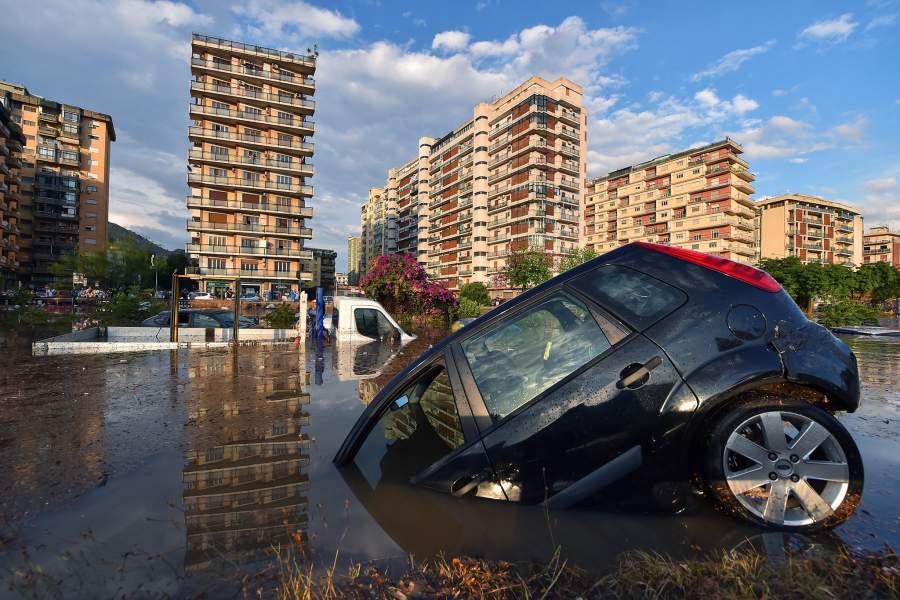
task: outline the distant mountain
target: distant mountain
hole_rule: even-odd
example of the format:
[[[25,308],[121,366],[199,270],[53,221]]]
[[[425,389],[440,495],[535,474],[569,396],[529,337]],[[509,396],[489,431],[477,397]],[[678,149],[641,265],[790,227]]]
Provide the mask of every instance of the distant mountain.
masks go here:
[[[108,238],[109,242],[115,242],[130,239],[139,247],[144,248],[150,253],[159,256],[167,256],[173,252],[162,247],[139,234],[112,222],[108,222]]]

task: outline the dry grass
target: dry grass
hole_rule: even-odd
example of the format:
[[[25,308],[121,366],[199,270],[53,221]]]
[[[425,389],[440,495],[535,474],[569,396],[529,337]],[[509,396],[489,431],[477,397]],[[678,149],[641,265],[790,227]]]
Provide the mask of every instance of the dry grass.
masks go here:
[[[440,558],[410,566],[403,576],[393,578],[373,566],[352,565],[346,573],[337,573],[334,564],[323,573],[317,574],[309,567],[292,560],[284,560],[275,596],[280,600],[328,600],[337,598],[402,600],[416,598],[548,599],[553,598],[706,598],[725,599],[760,598],[813,599],[854,598],[900,598],[900,561],[894,551],[854,555],[844,551],[813,558],[802,555],[789,555],[776,564],[758,553],[728,553],[703,559],[684,561],[641,552],[622,555],[615,572],[599,577],[569,566],[556,554],[549,564],[540,567],[464,558]]]

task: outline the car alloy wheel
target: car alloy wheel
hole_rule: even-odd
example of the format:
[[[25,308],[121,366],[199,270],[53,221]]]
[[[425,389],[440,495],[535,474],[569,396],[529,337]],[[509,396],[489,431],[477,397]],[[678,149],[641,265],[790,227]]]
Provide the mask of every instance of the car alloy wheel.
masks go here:
[[[826,520],[833,516],[847,496],[851,480],[848,460],[839,440],[829,429],[809,416],[790,411],[772,410],[756,414],[739,423],[731,432],[725,444],[723,459],[725,481],[734,498],[755,517],[771,525],[793,527],[813,525]]]

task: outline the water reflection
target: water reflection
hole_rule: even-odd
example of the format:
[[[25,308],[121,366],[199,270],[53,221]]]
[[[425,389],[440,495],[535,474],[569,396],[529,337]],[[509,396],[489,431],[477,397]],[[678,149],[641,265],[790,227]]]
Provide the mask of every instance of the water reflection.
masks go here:
[[[236,353],[191,365],[186,399],[191,429],[186,441],[188,448],[182,473],[186,533],[185,570],[189,571],[207,569],[214,560],[240,564],[261,560],[274,547],[285,544],[304,545],[307,520],[309,478],[303,471],[309,463],[309,435],[301,430],[309,425],[309,414],[303,410],[311,398],[305,387],[309,374],[292,354],[252,353]]]

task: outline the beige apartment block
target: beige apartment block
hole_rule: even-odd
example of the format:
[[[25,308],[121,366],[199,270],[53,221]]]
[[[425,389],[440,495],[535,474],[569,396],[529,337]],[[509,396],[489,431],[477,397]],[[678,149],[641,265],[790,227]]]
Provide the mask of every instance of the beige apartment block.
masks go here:
[[[582,105],[582,87],[562,77],[552,82],[533,76],[510,92],[489,103],[475,105],[472,118],[440,138],[420,137],[417,156],[389,172],[385,189],[389,206],[396,206],[398,229],[397,253],[413,254],[433,278],[444,281],[453,289],[472,281],[484,282],[495,296],[511,296],[517,291],[507,288],[500,277],[511,251],[530,247],[539,249],[557,260],[579,245],[579,232],[586,168],[586,111]]]
[[[782,258],[795,255],[804,263],[816,262],[857,266],[863,263],[863,218],[858,210],[850,206],[815,196],[803,194],[787,194],[759,200],[756,204],[759,211],[760,258]]]
[[[189,115],[191,119],[188,185],[193,189],[186,203],[192,214],[186,225],[191,238],[186,251],[198,264],[200,273],[207,276],[206,285],[210,291],[230,285],[226,279],[215,280],[216,276],[241,277],[241,291],[257,293],[299,291],[312,275],[301,270],[301,261],[310,261],[313,255],[304,248],[304,241],[313,236],[305,221],[314,215],[307,203],[314,193],[308,182],[314,171],[312,166],[314,124],[310,119],[315,109],[313,75],[317,58],[195,34],[192,47]]]
[[[366,273],[369,262],[378,255],[397,253],[398,227],[396,208],[396,203],[389,202],[385,188],[369,188],[367,202],[361,206],[361,231],[360,254],[358,260],[359,268],[358,272],[360,278]]]
[[[645,241],[691,249],[746,263],[755,262],[757,255],[755,233],[755,211],[751,196],[755,191],[751,184],[755,177],[744,160],[739,157],[743,150],[739,144],[728,138],[702,147],[690,149],[617,170],[588,183],[583,230],[584,245],[601,254],[633,241]]]
[[[21,157],[26,141],[20,127],[13,119],[4,97],[0,95],[0,291],[15,288],[21,280],[19,254],[19,207],[21,200],[20,190],[21,180],[19,173],[22,167]]]
[[[0,81],[0,97],[11,112],[13,121],[20,125],[26,141],[21,157],[19,214],[18,257],[21,280],[38,286],[54,282],[49,265],[77,249],[87,252],[100,251],[106,249],[108,229],[110,145],[116,139],[112,119],[108,115],[34,95],[23,86]]]
[[[886,226],[872,227],[863,237],[863,264],[869,264],[883,262],[890,264],[895,268],[900,269],[900,232],[893,232]]]

